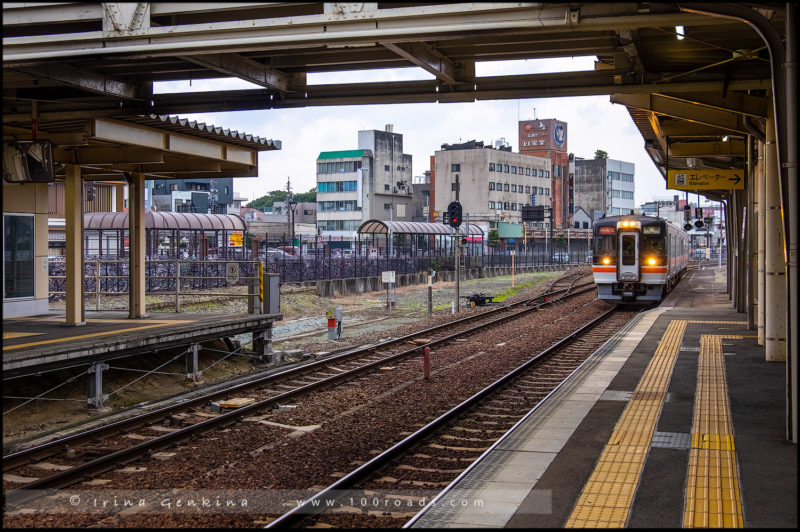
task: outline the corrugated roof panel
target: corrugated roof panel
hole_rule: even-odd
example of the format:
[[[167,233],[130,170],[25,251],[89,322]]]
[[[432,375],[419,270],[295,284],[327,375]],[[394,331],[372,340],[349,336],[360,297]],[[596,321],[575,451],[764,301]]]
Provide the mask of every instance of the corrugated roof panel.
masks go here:
[[[246,230],[246,226],[242,218],[236,215],[206,214],[145,211],[145,228],[150,229],[205,230]],[[128,229],[128,212],[91,212],[84,214],[84,229],[97,230]]]

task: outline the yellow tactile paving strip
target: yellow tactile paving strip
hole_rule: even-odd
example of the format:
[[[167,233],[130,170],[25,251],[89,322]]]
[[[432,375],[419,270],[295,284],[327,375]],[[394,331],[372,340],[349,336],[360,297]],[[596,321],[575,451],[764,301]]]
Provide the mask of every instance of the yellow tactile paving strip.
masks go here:
[[[711,527],[740,528],[744,526],[730,408],[722,346],[722,339],[742,338],[735,335],[701,335],[694,409],[692,425],[692,442],[690,452],[683,527]]]
[[[565,526],[571,528],[624,527],[629,514],[631,505],[666,393],[687,324],[686,320],[673,320],[668,326],[643,376],[621,416],[609,441],[603,450],[596,466],[581,494]]]

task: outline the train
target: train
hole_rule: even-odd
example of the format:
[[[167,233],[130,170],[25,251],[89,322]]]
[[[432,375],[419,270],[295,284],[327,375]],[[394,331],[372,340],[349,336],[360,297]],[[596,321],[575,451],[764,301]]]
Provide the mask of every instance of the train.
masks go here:
[[[687,270],[689,255],[689,236],[685,231],[664,219],[639,215],[621,215],[604,217],[596,221],[593,228],[592,272],[597,289],[597,298],[613,304],[631,303],[652,304],[661,301],[680,280]]]

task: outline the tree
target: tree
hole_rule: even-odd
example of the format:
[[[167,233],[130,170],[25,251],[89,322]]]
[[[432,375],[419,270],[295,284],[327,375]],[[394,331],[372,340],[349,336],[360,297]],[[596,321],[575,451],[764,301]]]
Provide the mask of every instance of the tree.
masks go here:
[[[499,244],[499,233],[497,229],[492,229],[489,231],[488,238],[488,246],[493,247],[497,247]]]
[[[287,193],[285,190],[273,190],[266,195],[258,198],[250,202],[245,206],[255,208],[262,211],[268,207],[272,207],[275,202],[281,203],[286,201]],[[312,187],[308,192],[302,193],[293,194],[293,200],[297,202],[316,202],[316,187]]]
[[[595,156],[594,154],[595,159],[607,159],[609,154],[605,151],[599,149],[595,151]]]

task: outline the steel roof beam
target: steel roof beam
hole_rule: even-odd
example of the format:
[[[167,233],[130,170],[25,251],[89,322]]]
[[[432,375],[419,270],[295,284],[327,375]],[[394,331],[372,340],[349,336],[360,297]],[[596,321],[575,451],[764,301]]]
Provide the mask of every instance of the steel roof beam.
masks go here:
[[[659,114],[666,115],[692,122],[713,126],[742,134],[748,134],[743,125],[743,118],[740,114],[724,110],[711,108],[689,102],[668,98],[658,94],[612,94],[612,102],[643,110],[650,111]]]
[[[455,63],[436,50],[426,44],[420,43],[401,44],[388,42],[379,43],[395,53],[427,71],[451,86],[461,80],[457,72],[457,67]]]
[[[137,86],[129,83],[96,73],[78,69],[62,63],[44,63],[36,65],[14,67],[13,69],[40,78],[55,81],[73,87],[102,95],[127,99],[133,99],[137,97]]]
[[[254,60],[245,57],[238,54],[221,54],[207,54],[179,57],[182,59],[211,69],[228,76],[236,77],[254,84],[282,92],[287,92],[291,90],[303,90],[305,86],[305,73],[291,75]]]

